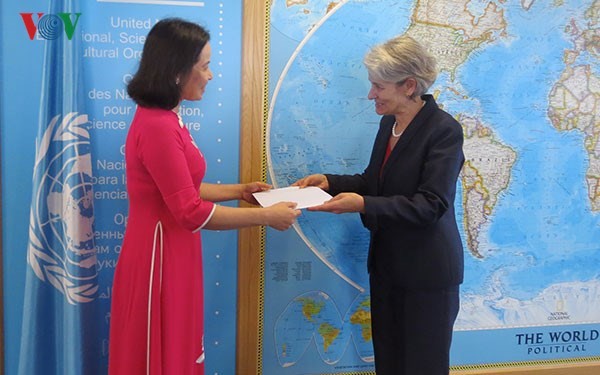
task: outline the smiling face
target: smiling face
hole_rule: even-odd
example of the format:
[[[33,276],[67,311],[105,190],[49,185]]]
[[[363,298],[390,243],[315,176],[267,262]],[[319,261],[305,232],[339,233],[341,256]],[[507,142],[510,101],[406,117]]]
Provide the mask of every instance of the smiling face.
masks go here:
[[[370,77],[371,87],[368,94],[368,99],[375,101],[375,110],[378,115],[394,115],[402,113],[411,100],[409,97],[412,94],[409,80],[399,83],[392,82],[374,79]]]
[[[181,93],[181,99],[193,101],[202,99],[208,81],[212,80],[213,76],[209,66],[211,55],[211,48],[209,43],[207,43],[202,50],[196,63],[193,67],[186,82],[183,87]]]

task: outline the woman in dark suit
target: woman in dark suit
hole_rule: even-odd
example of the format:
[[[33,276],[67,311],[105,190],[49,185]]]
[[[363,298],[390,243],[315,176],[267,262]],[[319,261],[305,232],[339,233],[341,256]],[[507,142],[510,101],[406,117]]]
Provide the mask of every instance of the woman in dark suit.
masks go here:
[[[372,85],[367,98],[374,101],[376,113],[382,116],[368,166],[362,174],[349,175],[315,174],[302,178],[293,184],[299,186],[318,186],[334,195],[331,200],[310,210],[338,213],[359,212],[364,225],[370,232],[368,267],[370,278],[372,329],[376,371],[378,375],[436,375],[449,373],[449,354],[454,322],[459,311],[459,285],[463,280],[463,249],[456,222],[454,206],[457,178],[464,162],[462,127],[453,117],[438,107],[433,97],[425,94],[437,77],[434,58],[414,39],[402,35],[373,48],[363,59]]]

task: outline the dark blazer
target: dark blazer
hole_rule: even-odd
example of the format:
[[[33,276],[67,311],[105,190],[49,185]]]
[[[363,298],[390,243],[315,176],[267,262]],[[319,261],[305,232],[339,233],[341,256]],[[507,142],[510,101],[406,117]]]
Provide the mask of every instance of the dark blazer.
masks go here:
[[[462,127],[452,116],[439,108],[431,95],[423,95],[426,103],[406,129],[390,155],[382,172],[381,168],[394,121],[394,116],[383,116],[374,144],[369,164],[362,174],[350,175],[327,175],[331,194],[335,195],[341,192],[356,192],[364,197],[365,213],[361,215],[362,222],[370,232],[368,267],[370,273],[374,272],[398,286],[409,288],[436,288],[457,285],[463,282],[464,261],[462,244],[456,223],[454,205],[458,175],[464,162]]]

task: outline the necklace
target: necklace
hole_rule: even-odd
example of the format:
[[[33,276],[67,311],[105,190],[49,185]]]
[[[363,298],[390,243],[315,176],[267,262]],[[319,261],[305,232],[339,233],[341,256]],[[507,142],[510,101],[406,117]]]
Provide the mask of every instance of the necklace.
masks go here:
[[[392,136],[396,138],[400,137],[403,133],[405,129],[396,134],[396,131],[397,121],[395,121],[392,128]],[[424,101],[422,102],[421,108],[425,106],[426,102]]]
[[[397,123],[397,121],[395,121],[392,128],[392,136],[396,138],[400,137],[403,134],[404,130],[403,130],[398,133],[397,134],[395,130]]]

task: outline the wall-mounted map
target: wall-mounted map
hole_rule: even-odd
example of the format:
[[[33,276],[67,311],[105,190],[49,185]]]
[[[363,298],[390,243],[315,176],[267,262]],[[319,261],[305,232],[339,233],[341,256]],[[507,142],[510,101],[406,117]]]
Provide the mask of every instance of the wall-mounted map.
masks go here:
[[[437,58],[440,74],[430,93],[464,126],[466,163],[460,176],[456,206],[465,250],[465,277],[452,352],[452,365],[456,367],[490,363],[534,361],[598,356],[600,352],[600,110],[599,39],[600,1],[495,1],[433,0],[401,1],[381,0],[329,1],[273,1],[270,14],[269,68],[270,106],[266,136],[269,179],[281,188],[310,173],[354,174],[364,171],[380,120],[367,96],[369,85],[362,58],[370,47],[399,34],[408,34],[424,43]],[[368,234],[357,216],[304,212],[293,231],[281,233],[268,232],[266,250],[265,305],[263,348],[263,369],[265,374],[373,371],[367,269]]]

